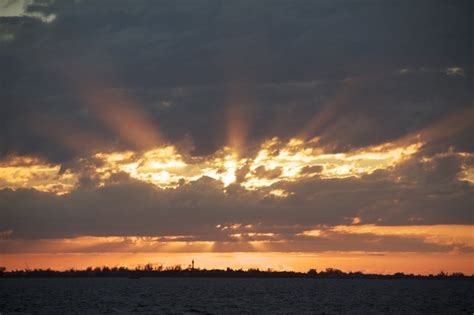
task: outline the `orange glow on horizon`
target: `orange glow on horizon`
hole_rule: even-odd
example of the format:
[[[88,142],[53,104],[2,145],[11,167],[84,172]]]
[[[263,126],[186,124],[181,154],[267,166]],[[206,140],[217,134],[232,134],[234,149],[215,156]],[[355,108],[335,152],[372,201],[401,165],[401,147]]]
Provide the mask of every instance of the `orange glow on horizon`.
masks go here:
[[[347,272],[352,271],[361,271],[365,273],[391,274],[398,272],[421,274],[436,274],[441,271],[450,272],[462,272],[467,275],[474,275],[474,267],[472,263],[474,259],[474,253],[462,255],[450,253],[377,253],[348,252],[302,253],[297,252],[287,253],[252,253],[244,252],[222,253],[115,253],[46,254],[0,254],[0,265],[4,266],[9,270],[32,268],[66,270],[71,268],[82,269],[99,266],[123,266],[131,268],[149,263],[166,266],[180,265],[186,268],[194,258],[197,268],[206,269],[224,269],[228,267],[245,270],[251,268],[294,271],[305,272],[315,267],[318,271],[328,268],[337,268]]]
[[[469,225],[395,226],[355,225],[322,226],[317,229],[303,231],[287,239],[276,233],[257,231],[257,225],[235,223],[227,225],[219,224],[215,228],[230,239],[222,241],[207,241],[197,240],[191,235],[147,236],[85,236],[62,239],[13,239],[14,231],[4,231],[0,233],[0,245],[3,249],[0,255],[0,266],[5,266],[9,269],[25,269],[25,264],[30,268],[50,268],[62,270],[72,268],[82,269],[91,266],[126,266],[131,268],[148,263],[159,264],[166,266],[180,264],[185,268],[191,259],[196,259],[198,267],[210,269],[231,267],[235,269],[258,268],[262,269],[306,271],[311,268],[322,270],[330,267],[348,271],[362,271],[368,273],[393,273],[398,272],[428,274],[443,271],[473,274],[474,270],[472,249],[474,245],[473,227]],[[372,252],[356,250],[338,251],[298,251],[298,241],[306,242],[312,239],[337,239],[337,235],[346,234],[369,234],[380,237],[391,236],[416,238],[426,243],[455,245],[454,250],[427,252],[410,251],[404,252],[387,250]],[[465,250],[457,250],[458,246],[464,246]]]

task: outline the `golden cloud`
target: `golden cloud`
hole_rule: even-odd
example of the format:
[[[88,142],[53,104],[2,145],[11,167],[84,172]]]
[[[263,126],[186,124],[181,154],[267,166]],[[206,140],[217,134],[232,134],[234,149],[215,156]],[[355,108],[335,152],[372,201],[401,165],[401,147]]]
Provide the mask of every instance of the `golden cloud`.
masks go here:
[[[33,188],[39,191],[50,192],[60,195],[68,192],[74,188],[77,182],[77,178],[75,174],[70,171],[61,172],[61,167],[58,165],[54,165],[44,162],[39,159],[32,157],[22,157],[17,156],[11,157],[0,163],[0,188],[20,189],[21,188]]]
[[[472,247],[474,247],[474,227],[471,225],[425,225],[403,226],[379,226],[371,224],[363,224],[361,225],[339,225],[327,228],[327,232],[351,234],[368,234],[380,236],[416,237],[421,238],[427,243],[430,243],[442,245],[462,245]],[[303,231],[300,235],[314,237],[318,237],[322,235],[322,231],[320,227],[316,229]]]
[[[100,152],[91,157],[80,159],[81,163],[86,165],[88,175],[98,179],[99,186],[103,186],[114,174],[125,173],[132,178],[152,184],[161,189],[171,189],[206,176],[222,182],[224,187],[236,182],[249,191],[267,187],[282,181],[291,182],[315,176],[325,179],[332,178],[358,177],[378,170],[391,168],[410,158],[421,148],[422,142],[417,142],[405,144],[391,143],[375,146],[371,146],[345,153],[327,153],[318,143],[318,138],[307,141],[294,138],[285,143],[278,138],[272,138],[262,143],[260,147],[253,156],[241,158],[235,150],[226,146],[208,157],[193,157],[188,152],[171,145],[157,147],[143,151]],[[69,170],[62,172],[60,165],[54,165],[33,157],[12,156],[0,163],[0,188],[32,188],[42,191],[55,193],[59,195],[67,193],[75,188],[81,175],[81,170],[74,171]],[[472,168],[469,163],[464,163],[461,179],[472,181]],[[281,189],[272,189],[266,193],[278,197],[288,197],[289,193]],[[447,152],[468,159],[472,158],[465,153]]]

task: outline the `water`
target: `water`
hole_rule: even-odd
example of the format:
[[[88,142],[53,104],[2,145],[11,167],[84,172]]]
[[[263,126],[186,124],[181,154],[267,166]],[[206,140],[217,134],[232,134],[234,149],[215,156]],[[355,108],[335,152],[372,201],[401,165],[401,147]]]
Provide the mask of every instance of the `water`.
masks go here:
[[[355,280],[289,279],[159,278],[128,279],[124,278],[90,278],[62,279],[0,279],[0,314],[14,312],[51,314],[60,313],[128,313],[132,312],[153,313],[322,313],[415,313],[473,314],[474,310],[474,281],[420,280]]]

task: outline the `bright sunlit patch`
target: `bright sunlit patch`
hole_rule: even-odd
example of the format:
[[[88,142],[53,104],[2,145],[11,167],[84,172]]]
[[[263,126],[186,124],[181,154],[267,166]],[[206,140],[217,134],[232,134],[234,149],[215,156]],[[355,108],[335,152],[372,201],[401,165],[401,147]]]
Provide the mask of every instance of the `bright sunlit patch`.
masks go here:
[[[114,152],[107,154],[101,153],[94,156],[103,161],[104,165],[96,170],[102,174],[103,179],[109,178],[111,174],[119,172],[124,172],[128,174],[133,178],[146,182],[152,183],[162,188],[177,187],[180,179],[188,172],[184,168],[187,166],[182,157],[173,146],[167,146],[147,151],[142,154],[135,154],[131,151],[123,152]]]
[[[277,189],[270,191],[270,193],[268,194],[278,197],[287,197],[291,194],[286,191],[281,189]]]
[[[242,167],[245,163],[245,159],[238,160],[236,152],[230,148],[226,147],[216,153],[215,156],[210,158],[209,160],[202,163],[200,167],[204,167],[202,174],[220,181],[223,182],[224,186],[227,186],[236,181],[236,172],[238,168]]]
[[[61,173],[61,169],[60,165],[55,165],[44,162],[36,158],[27,156],[25,157],[12,157],[0,163],[0,189],[4,188],[17,189],[24,188],[26,189],[33,188],[40,191],[54,193],[60,195],[70,192],[75,186],[77,182],[77,177],[72,172],[68,171]]]
[[[467,181],[473,184],[474,184],[474,167],[465,167],[462,172],[462,173],[460,177],[461,180]]]
[[[461,169],[461,171],[459,175],[459,179],[462,180],[466,181],[472,184],[474,184],[474,154],[463,153],[459,154],[463,157],[472,161],[471,163],[466,162],[462,164]]]
[[[314,173],[304,171],[316,167],[320,170],[318,173],[322,178],[341,178],[353,176],[359,176],[363,174],[369,174],[378,169],[385,169],[403,161],[418,151],[421,146],[421,142],[405,146],[397,146],[390,143],[378,146],[369,147],[348,153],[342,153],[330,154],[324,153],[322,148],[310,146],[306,147],[304,142],[298,139],[292,139],[286,144],[282,143],[278,138],[273,138],[263,144],[261,149],[252,163],[250,167],[251,172],[245,176],[246,180],[242,185],[249,189],[255,189],[260,187],[269,186],[281,180],[295,180],[313,175]],[[281,175],[277,178],[259,178],[254,176],[250,173],[256,171],[259,167],[263,167],[268,170],[281,169]]]
[[[451,67],[446,69],[446,74],[450,76],[463,76],[464,74],[464,69],[460,67]]]
[[[361,223],[361,219],[358,217],[353,217],[351,223],[352,221],[352,224],[356,225]]]
[[[389,168],[407,159],[420,148],[421,143],[399,146],[390,143],[361,149],[347,153],[325,153],[323,148],[317,146],[318,138],[306,142],[299,139],[291,139],[286,143],[277,138],[273,138],[264,142],[254,157],[239,158],[237,153],[233,148],[225,147],[208,157],[193,157],[187,152],[179,152],[177,148],[171,145],[158,147],[144,151],[101,152],[92,156],[99,164],[92,163],[87,169],[94,178],[98,179],[98,185],[103,187],[114,174],[125,173],[135,179],[152,184],[162,189],[176,188],[185,183],[195,181],[204,176],[222,182],[224,188],[237,181],[237,172],[240,172],[240,183],[245,189],[253,190],[270,186],[281,181],[295,181],[317,175],[322,178],[331,178],[358,177],[364,174],[369,174],[376,170]],[[19,188],[34,188],[39,190],[64,194],[74,189],[79,174],[73,174],[70,170],[59,174],[60,166],[48,164],[32,158],[15,157],[0,164],[0,187]],[[283,198],[287,197],[291,194],[281,189],[273,189],[267,194]],[[466,177],[469,181],[471,170],[466,169]],[[84,158],[80,160],[87,164],[89,160]]]
[[[179,186],[180,181],[187,182],[193,181],[205,176],[221,181],[226,186],[236,181],[235,171],[245,163],[245,160],[237,160],[235,152],[228,148],[224,148],[208,159],[199,158],[195,158],[178,153],[177,149],[171,145],[150,150],[140,154],[134,154],[131,152],[114,152],[107,154],[96,154],[95,157],[105,162],[102,167],[97,169],[102,175],[104,179],[109,178],[111,174],[119,172],[124,172],[128,174],[133,178],[154,184],[160,188],[175,188]]]
[[[315,230],[310,230],[304,231],[302,232],[297,234],[297,236],[303,236],[316,237],[320,237],[322,235],[322,231],[318,229],[313,229]]]
[[[33,12],[26,10],[27,6],[33,2],[30,0],[16,0],[14,1],[0,1],[0,17],[5,16],[19,17],[24,16],[29,16],[34,17],[40,20],[45,23],[49,23],[53,22],[56,18],[56,14],[51,14],[47,15]],[[35,3],[35,5],[41,6],[43,4]]]

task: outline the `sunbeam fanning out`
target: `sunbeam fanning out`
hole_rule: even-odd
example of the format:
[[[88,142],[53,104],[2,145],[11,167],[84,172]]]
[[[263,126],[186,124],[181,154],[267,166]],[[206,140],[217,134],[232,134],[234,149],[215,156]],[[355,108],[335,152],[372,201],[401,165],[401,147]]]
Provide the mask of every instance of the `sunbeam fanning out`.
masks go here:
[[[92,72],[88,73],[82,69],[77,69],[73,67],[66,69],[70,71],[62,75],[69,79],[79,101],[85,111],[90,113],[118,138],[138,150],[149,149],[155,147],[162,142],[162,138],[159,129],[148,114],[143,105],[137,102],[127,89],[121,88],[119,84],[110,82],[105,79],[100,80],[96,77],[98,73]],[[71,73],[76,74],[71,78]]]

